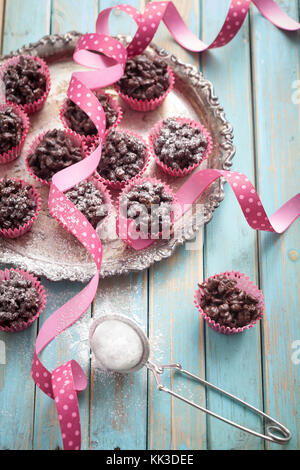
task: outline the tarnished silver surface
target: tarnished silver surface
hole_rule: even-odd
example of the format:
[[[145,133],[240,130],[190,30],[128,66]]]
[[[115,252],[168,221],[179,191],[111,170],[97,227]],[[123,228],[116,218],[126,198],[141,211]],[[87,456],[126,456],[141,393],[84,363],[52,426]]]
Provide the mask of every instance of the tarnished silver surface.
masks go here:
[[[33,138],[43,130],[61,126],[58,115],[60,105],[65,97],[71,75],[74,70],[83,69],[72,61],[72,53],[80,33],[72,32],[65,35],[46,36],[38,42],[15,51],[12,55],[25,53],[46,58],[49,64],[52,81],[51,92],[43,110],[32,117],[29,136],[21,157],[15,162],[0,166],[0,178],[6,174],[21,177],[33,183],[41,194],[43,200],[42,211],[31,232],[16,240],[0,240],[0,262],[9,263],[56,281],[65,279],[87,281],[95,273],[95,267],[88,254],[75,238],[62,229],[54,219],[50,217],[47,208],[48,188],[43,187],[30,178],[24,166],[24,156]],[[210,158],[202,167],[229,169],[235,152],[233,141],[232,127],[228,122],[211,85],[195,67],[184,63],[164,50],[153,45],[146,50],[149,55],[157,54],[163,57],[172,67],[177,77],[174,90],[159,109],[147,114],[137,113],[126,108],[121,101],[124,112],[124,117],[120,128],[129,128],[147,138],[150,129],[159,120],[171,116],[183,116],[199,120],[207,127],[213,137],[214,147]],[[111,218],[105,229],[104,253],[101,273],[103,277],[134,271],[140,271],[159,261],[172,255],[177,247],[188,240],[192,240],[202,225],[210,221],[214,210],[224,198],[223,181],[219,180],[211,186],[187,215],[176,224],[174,237],[170,240],[157,241],[149,248],[140,252],[134,251],[117,238],[115,231],[115,212]],[[165,176],[152,162],[147,173],[165,181],[176,191],[185,180]],[[110,94],[115,95],[114,89],[107,89]],[[127,38],[117,37],[126,43]]]

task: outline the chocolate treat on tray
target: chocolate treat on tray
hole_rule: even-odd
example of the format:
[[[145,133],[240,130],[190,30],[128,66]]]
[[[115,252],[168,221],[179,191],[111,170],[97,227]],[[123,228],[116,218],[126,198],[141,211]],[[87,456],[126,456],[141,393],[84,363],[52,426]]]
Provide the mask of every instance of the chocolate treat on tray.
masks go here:
[[[12,107],[8,107],[5,109],[0,111],[0,154],[7,153],[11,149],[17,146],[21,141],[24,129],[22,120],[14,111]]]
[[[128,60],[125,69],[124,75],[118,83],[121,93],[137,100],[154,100],[162,96],[168,89],[170,85],[168,66],[166,62],[159,58],[153,60],[146,55],[142,54]]]
[[[108,209],[105,203],[104,198],[100,190],[96,188],[95,184],[91,181],[83,181],[73,188],[64,194],[70,199],[70,200],[77,208],[81,212],[85,215],[88,220],[95,229],[99,223],[108,213]]]
[[[55,129],[47,132],[33,152],[27,156],[28,164],[34,175],[43,180],[49,182],[55,173],[68,167],[82,160],[84,156],[81,146],[74,144],[71,139],[66,133],[66,131]]]
[[[128,192],[126,190],[121,198],[120,207],[125,217],[136,221],[136,230],[146,234],[153,233],[159,233],[166,229],[170,228],[171,216],[172,210],[173,196],[168,192],[163,184],[159,182],[151,181],[146,180],[133,186]]]
[[[36,215],[37,203],[32,198],[29,193],[33,186],[27,185],[25,186],[19,181],[7,177],[0,181],[0,230],[17,229],[26,224]]]
[[[45,95],[47,84],[47,78],[41,70],[41,65],[30,57],[26,57],[20,56],[20,60],[17,64],[8,66],[8,67],[3,76],[3,81],[5,86],[6,100],[19,105],[23,105],[36,102]]]
[[[182,170],[199,163],[202,159],[208,147],[208,141],[206,136],[202,134],[201,129],[190,125],[189,123],[182,123],[173,118],[169,118],[164,121],[159,134],[154,143],[154,150],[157,157],[169,168],[177,170]]]
[[[17,272],[12,271],[10,274],[10,279],[0,280],[0,327],[14,327],[21,323],[29,321],[32,318],[38,313],[40,306],[40,300],[36,288],[32,285],[31,281],[24,278]]]
[[[103,146],[102,155],[98,169],[100,176],[105,179],[114,182],[126,182],[140,173],[146,162],[147,158],[147,149],[142,140],[129,133],[114,130],[111,130],[106,139]]]
[[[79,108],[80,107],[71,100],[69,98],[66,103],[66,110],[65,108],[64,116],[67,121],[70,128],[77,133],[81,135],[88,136],[97,135],[97,130],[93,122],[85,112]],[[106,127],[107,129],[113,126],[116,121],[118,117],[117,112],[111,104],[107,95],[99,94],[97,96],[104,110],[106,118]]]
[[[204,291],[200,304],[203,311],[213,320],[217,323],[226,327],[235,328],[243,327],[249,324],[259,318],[261,314],[261,310],[258,305],[260,300],[237,287],[237,281],[224,275],[214,278],[209,278],[207,282],[198,285]]]

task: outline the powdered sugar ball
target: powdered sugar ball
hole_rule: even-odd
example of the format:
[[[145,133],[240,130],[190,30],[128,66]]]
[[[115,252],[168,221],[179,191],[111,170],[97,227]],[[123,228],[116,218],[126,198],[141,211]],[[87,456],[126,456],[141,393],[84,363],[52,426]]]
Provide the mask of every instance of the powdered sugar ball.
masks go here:
[[[96,359],[96,362],[99,367],[106,370],[122,372],[129,371],[139,364],[143,355],[143,344],[137,332],[131,326],[120,320],[114,319],[106,319],[96,327],[91,339],[91,347]]]

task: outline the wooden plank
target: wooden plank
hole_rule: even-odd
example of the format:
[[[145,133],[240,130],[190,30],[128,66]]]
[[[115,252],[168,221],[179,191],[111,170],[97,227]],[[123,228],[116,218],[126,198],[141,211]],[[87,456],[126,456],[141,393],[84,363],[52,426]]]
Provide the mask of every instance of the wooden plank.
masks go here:
[[[10,448],[15,449],[31,449],[33,436],[34,394],[35,388],[30,373],[38,322],[36,322],[32,327],[25,331],[17,334],[0,333],[0,341],[5,342],[6,354],[6,362],[2,384],[3,388],[0,392],[0,414],[1,418],[0,441],[0,449]],[[4,37],[3,46],[3,54],[7,53],[11,50],[16,49],[29,42],[38,39],[49,32],[49,22],[50,1],[41,2],[33,0],[31,4],[36,14],[32,16],[32,11],[24,8],[24,2],[17,0],[7,0],[5,18],[3,28]],[[26,25],[30,24],[30,31]]]
[[[202,280],[203,270],[203,260],[202,255],[203,243],[201,230],[195,242],[179,249],[171,258],[156,265],[150,270],[149,311],[149,334],[153,344],[153,358],[161,363],[180,362],[185,367],[204,376],[204,360],[203,331],[202,324],[198,324],[197,315],[193,308],[193,296],[198,282]],[[181,402],[157,391],[153,378],[151,376],[148,394],[149,398],[149,428],[148,445],[150,449],[202,449],[206,447],[205,423],[205,416]],[[198,56],[185,51],[173,41],[165,27],[161,25],[154,41],[159,45],[175,53],[183,60],[198,65]],[[195,401],[205,404],[205,392],[199,386],[175,375],[172,381],[167,376],[163,378],[166,386],[172,386],[185,395],[194,397]],[[199,10],[197,1],[185,2],[176,1],[175,3],[188,25],[195,33],[199,35]]]
[[[91,315],[91,309],[86,314],[76,324],[60,335],[58,339],[46,349],[42,356],[45,364],[51,370],[71,359],[77,360],[83,368],[88,377],[90,373],[90,352],[88,338]],[[89,0],[71,0],[66,1],[54,1],[52,10],[51,23],[51,32],[56,33],[64,33],[70,30],[93,31],[96,18],[97,3]],[[55,449],[61,447],[61,438],[55,403],[37,389],[36,403],[34,449]],[[84,286],[79,283],[72,283],[68,282],[52,283],[47,282],[48,302],[46,317],[52,313],[69,299],[76,295]],[[82,448],[87,450],[89,443],[89,386],[86,391],[80,395],[80,408],[82,435]]]
[[[4,24],[3,47],[3,52],[8,53],[13,50],[17,49],[28,43],[37,41],[44,35],[50,33],[50,24],[51,0],[46,0],[42,2],[39,0],[30,0],[30,7],[28,6],[24,7],[24,1],[20,0],[6,0],[6,4]]]
[[[147,412],[147,374],[145,370],[134,374],[122,377],[114,377],[105,375],[92,367],[90,408],[91,418],[91,435],[90,448],[95,449],[146,449]],[[146,270],[144,273],[128,275],[100,281],[98,296],[94,304],[93,314],[95,318],[105,313],[120,313],[129,316],[140,323],[146,331],[147,327],[148,283],[148,274]],[[111,34],[133,34],[135,29],[135,23],[122,13],[113,12],[111,22]],[[119,4],[119,1],[99,1],[99,11],[110,6]],[[127,3],[139,8],[143,5],[139,1],[131,0]]]
[[[248,21],[234,40],[227,46],[202,55],[204,76],[214,83],[216,93],[234,130],[234,141],[237,151],[233,161],[233,168],[247,174],[251,181],[255,181],[254,168],[253,135],[251,98],[251,77]],[[263,407],[262,394],[260,344],[260,327],[258,326],[248,332],[232,337],[221,336],[206,326],[206,372],[208,380],[262,409]],[[225,199],[215,213],[212,222],[206,227],[205,246],[205,277],[227,270],[237,270],[245,273],[255,282],[257,281],[256,242],[256,233],[249,228],[230,189],[227,184],[225,191]],[[262,441],[227,425],[213,418],[208,418],[208,448],[213,449],[263,449]],[[203,38],[208,44],[221,28],[228,9],[228,0],[202,2]],[[231,419],[261,430],[260,424],[256,417],[215,393],[209,392],[207,403],[209,408]]]
[[[300,125],[299,102],[297,98],[296,82],[299,78],[300,47],[297,34],[286,34],[275,28],[253,9],[251,20],[253,24],[252,39],[254,84],[255,88],[255,111],[256,133],[257,173],[258,188],[267,212],[271,214],[285,202],[299,191],[299,152],[300,138],[299,131]],[[299,365],[292,354],[297,352],[297,342],[300,338],[299,295],[299,222],[297,222],[282,236],[260,233],[259,238],[259,252],[261,267],[261,284],[266,298],[266,315],[264,323],[264,373],[266,409],[288,427],[293,432],[293,439],[286,448],[291,449],[300,449],[300,431],[299,418],[300,402],[299,398],[300,382]],[[280,5],[292,18],[297,18],[299,11],[296,1],[285,2],[281,1]],[[272,449],[282,448],[277,445],[271,445]],[[295,249],[295,253],[297,260],[292,254]]]
[[[54,0],[53,5],[51,19],[51,28],[53,32],[63,34],[69,31],[74,30],[84,33],[87,32],[93,32],[95,29],[95,21],[98,9],[98,0]]]
[[[147,375],[146,370],[124,376],[115,376],[103,373],[92,366],[91,385],[91,438],[90,447],[94,450],[112,449],[119,448],[123,450],[146,449],[147,405]],[[140,274],[132,274],[111,279],[105,279],[100,281],[98,297],[95,302],[93,313],[95,319],[104,314],[117,313],[129,316],[140,324],[146,332],[147,327],[148,271]]]
[[[0,0],[0,53],[2,53],[2,40],[3,26],[5,10],[5,4],[4,0]]]
[[[184,247],[178,250],[170,260],[161,262],[156,268],[151,270],[149,298],[150,302],[149,335],[151,339],[153,360],[162,363],[179,362],[187,369],[203,377],[205,373],[203,338],[203,327],[193,309],[193,298],[195,287],[203,275],[202,256],[203,247],[201,233],[193,246],[193,251],[189,251]],[[153,377],[151,375],[149,390],[149,435],[148,444],[150,449],[202,449],[206,448],[205,417],[201,413],[181,402],[157,391]],[[196,384],[176,375],[171,381],[167,374],[163,378],[164,384],[168,387],[172,387],[180,393],[203,405],[205,404],[205,395],[203,389]]]
[[[74,325],[64,332],[55,340],[50,344],[40,356],[44,365],[51,371],[60,365],[65,363],[72,359],[77,360],[82,367],[88,377],[90,367],[89,358],[90,354],[88,337],[91,317],[89,311]],[[62,445],[59,424],[55,404],[53,400],[48,397],[37,388],[36,393],[34,437],[34,449],[43,450],[48,450],[61,449]],[[41,324],[55,311],[80,291],[85,286],[81,283],[61,282],[56,283],[45,280],[43,282],[47,290],[47,306],[46,311],[41,320]],[[86,391],[80,394],[79,399],[80,414],[81,418],[82,442],[82,448],[87,449],[89,438],[89,386]]]
[[[6,363],[1,365],[0,394],[0,417],[1,421],[0,436],[0,450],[9,449],[15,450],[32,449],[33,422],[34,404],[34,384],[31,378],[30,372],[36,334],[37,328],[37,323],[23,332],[12,334],[0,332],[0,338],[1,346],[5,349]]]

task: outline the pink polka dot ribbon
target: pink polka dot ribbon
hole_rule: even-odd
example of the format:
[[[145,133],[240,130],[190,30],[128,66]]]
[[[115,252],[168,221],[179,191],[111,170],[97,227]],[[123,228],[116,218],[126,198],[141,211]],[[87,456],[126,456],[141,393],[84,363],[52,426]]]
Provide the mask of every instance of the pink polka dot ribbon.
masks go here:
[[[223,176],[230,185],[234,193],[246,219],[250,227],[256,230],[283,233],[296,219],[300,214],[300,193],[293,197],[269,218],[268,217],[263,207],[260,199],[255,189],[247,176],[239,172],[232,172],[223,170],[211,169],[205,169],[197,172],[190,176],[186,183],[183,184],[176,194],[175,222],[184,215],[201,196],[214,181]],[[142,250],[154,243],[154,239],[148,238],[143,235],[139,238],[136,237],[136,232],[133,221],[124,217],[119,210],[119,218],[118,235],[135,250]]]
[[[124,4],[119,5],[103,10],[98,17],[96,28],[97,32],[109,35],[108,19],[110,14],[113,9],[117,9],[124,12],[134,19],[138,27],[136,33],[127,50],[128,57],[132,57],[143,52],[153,39],[161,22],[163,21],[176,41],[184,48],[194,52],[202,52],[206,50],[223,46],[229,43],[235,36],[242,26],[251,4],[251,0],[232,0],[230,4],[228,12],[223,25],[217,36],[211,44],[207,45],[188,29],[174,4],[170,1],[166,2],[148,2],[146,6],[144,14],[142,14],[136,9],[130,5]],[[284,12],[283,12],[273,0],[252,0],[265,18],[281,29],[293,31],[300,29],[300,24],[292,19]]]
[[[85,389],[87,382],[84,372],[76,361],[71,361],[59,367],[51,373],[44,367],[38,356],[43,349],[48,344],[57,336],[78,320],[87,310],[96,294],[99,280],[102,257],[102,245],[97,233],[80,211],[65,197],[64,192],[93,174],[99,162],[101,154],[101,145],[86,159],[56,174],[53,178],[50,190],[48,203],[51,214],[58,220],[60,224],[76,237],[89,252],[95,262],[97,269],[96,273],[90,282],[83,290],[54,313],[45,321],[38,335],[35,350],[32,367],[32,377],[41,390],[55,401],[60,423],[64,449],[69,450],[80,449],[81,437],[80,419],[77,393]],[[105,115],[101,106],[94,94],[81,82],[73,75],[69,89],[69,97],[74,101],[79,102],[78,94],[82,93],[81,107],[90,114],[99,131],[99,135],[103,137],[106,124]]]
[[[186,26],[172,2],[149,2],[143,15],[130,5],[121,5],[103,10],[99,15],[96,26],[96,33],[83,35],[79,40],[74,55],[74,61],[93,70],[75,72],[72,76],[68,92],[68,97],[90,116],[98,131],[100,143],[93,153],[80,162],[57,173],[52,179],[48,203],[50,212],[66,230],[73,234],[88,251],[96,264],[96,273],[89,283],[82,291],[51,315],[44,323],[38,334],[32,366],[32,376],[36,384],[44,393],[55,401],[61,430],[64,450],[79,450],[81,446],[81,429],[77,394],[86,388],[87,382],[84,372],[78,363],[72,360],[50,372],[46,368],[42,363],[39,356],[43,349],[56,337],[79,319],[88,309],[96,294],[99,281],[102,257],[102,244],[96,232],[83,215],[64,195],[66,191],[92,175],[99,164],[106,125],[105,116],[102,106],[92,91],[115,83],[122,77],[127,59],[143,52],[153,38],[161,21],[165,23],[175,40],[188,50],[200,52],[210,48],[220,47],[228,43],[239,31],[250,7],[251,0],[232,0],[225,22],[215,40],[208,46],[198,39]],[[255,190],[247,178],[240,173],[217,170],[202,170],[190,177],[177,193],[179,204],[178,217],[182,216],[187,209],[212,182],[223,175],[229,182],[250,226],[257,230],[267,230],[282,233],[299,214],[299,195],[290,200],[269,219],[268,219]],[[138,25],[137,31],[131,43],[126,48],[109,34],[109,16],[114,7],[130,15]],[[280,28],[287,30],[298,30],[300,25],[285,14],[273,0],[253,0],[253,2],[267,19]],[[134,245],[135,249],[145,248],[152,240],[136,240]],[[130,237],[126,228],[126,241]]]

